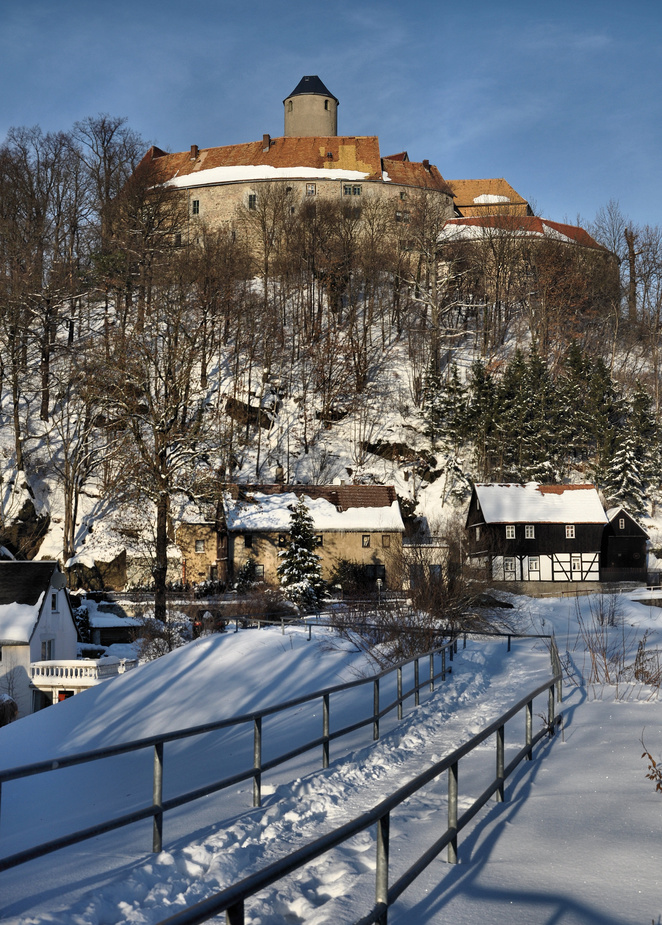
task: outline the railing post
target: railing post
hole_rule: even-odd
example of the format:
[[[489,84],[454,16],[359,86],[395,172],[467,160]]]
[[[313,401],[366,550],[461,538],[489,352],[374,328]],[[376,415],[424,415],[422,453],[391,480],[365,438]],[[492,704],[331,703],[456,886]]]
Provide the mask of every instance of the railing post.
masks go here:
[[[432,653],[429,658],[430,663],[429,670],[430,681],[429,688],[431,692],[434,691],[434,653]]]
[[[554,720],[555,722],[555,709],[554,688],[554,684],[552,684],[549,689],[548,696],[548,722],[550,735],[554,735],[555,729]]]
[[[511,634],[508,634],[507,639],[507,651],[510,652],[511,650]]]
[[[226,925],[244,925],[244,901],[241,900],[226,909]]]
[[[388,813],[377,821],[376,867],[376,904],[378,908],[383,907],[375,920],[378,925],[387,925],[388,905],[388,873],[389,851],[389,825],[390,817]]]
[[[505,728],[503,725],[498,728],[496,735],[496,775],[498,784],[498,788],[496,792],[496,802],[504,802],[504,777],[505,761],[504,757],[505,733]]]
[[[420,702],[419,683],[419,660],[420,659],[416,658],[414,664],[414,676],[415,698],[415,705],[419,706]]]
[[[281,635],[284,635],[285,633],[285,629],[284,618],[281,617]]]
[[[457,864],[457,824],[458,802],[458,762],[456,761],[448,768],[448,831],[453,835],[448,845],[448,863],[453,864]]]
[[[308,641],[312,640],[311,639],[311,632],[312,626],[311,622],[308,622]]]
[[[379,738],[379,723],[380,701],[379,679],[378,678],[374,680],[373,691],[373,741],[377,741]]]
[[[446,673],[446,647],[443,647],[441,654],[441,659],[442,663],[441,668],[441,678],[442,682],[445,681]]]
[[[456,642],[456,640],[451,640],[451,641],[448,647],[449,656],[449,660],[452,662],[453,661]]]
[[[329,765],[329,743],[330,721],[330,711],[329,694],[327,693],[323,695],[323,768],[326,769]]]
[[[398,667],[396,670],[397,678],[397,701],[398,705],[397,714],[399,720],[403,719],[402,692],[402,668]]]
[[[257,716],[254,720],[254,768],[255,772],[253,780],[253,807],[261,807],[261,737],[261,717]]]
[[[533,757],[531,744],[532,745],[533,715],[533,701],[528,701],[526,708],[526,718],[525,723],[526,727],[525,731],[526,739],[526,744],[529,748],[527,754],[527,760],[531,761]]]
[[[163,776],[163,765],[164,743],[159,741],[154,747],[153,795],[153,806],[159,810],[153,817],[153,845],[152,849],[154,853],[160,853],[162,848],[163,815],[162,804]]]

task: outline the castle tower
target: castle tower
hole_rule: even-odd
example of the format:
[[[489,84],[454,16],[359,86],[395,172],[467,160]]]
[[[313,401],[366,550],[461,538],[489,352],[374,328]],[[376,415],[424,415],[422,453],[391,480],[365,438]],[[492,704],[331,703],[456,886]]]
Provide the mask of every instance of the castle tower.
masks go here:
[[[285,110],[284,123],[284,136],[289,137],[337,136],[337,108],[340,102],[328,90],[318,76],[304,76],[293,92],[283,101]]]

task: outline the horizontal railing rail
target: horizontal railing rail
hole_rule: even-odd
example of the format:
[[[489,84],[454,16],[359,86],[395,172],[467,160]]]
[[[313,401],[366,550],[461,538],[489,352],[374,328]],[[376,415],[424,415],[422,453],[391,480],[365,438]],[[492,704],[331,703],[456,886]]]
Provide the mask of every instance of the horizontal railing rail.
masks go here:
[[[562,679],[559,673],[530,692],[505,713],[465,743],[379,803],[343,825],[227,888],[159,923],[159,925],[198,925],[225,911],[227,925],[244,925],[246,900],[329,851],[376,825],[375,904],[368,914],[356,921],[356,925],[387,925],[388,909],[446,847],[450,864],[458,863],[458,835],[494,795],[499,803],[505,800],[505,782],[524,758],[532,761],[534,748],[543,737],[553,735],[557,726],[562,723],[562,715],[555,715],[554,693]],[[447,830],[389,887],[390,814],[415,793],[444,773],[448,774]],[[496,773],[493,780],[462,814],[458,817],[459,779],[459,763],[492,735],[496,736]],[[525,744],[506,766],[504,760],[506,723],[525,710]],[[548,710],[546,722],[535,736],[532,731],[533,705],[535,698],[548,692]]]
[[[40,844],[0,859],[0,872],[96,836],[151,817],[153,821],[152,850],[158,852],[162,850],[164,813],[247,780],[253,779],[253,806],[261,806],[262,774],[317,748],[322,747],[322,768],[328,767],[330,756],[330,743],[367,726],[373,726],[372,740],[379,739],[379,723],[382,718],[397,709],[398,720],[403,717],[403,704],[413,696],[418,706],[421,690],[426,688],[433,692],[436,680],[445,680],[448,660],[452,660],[457,648],[456,638],[416,657],[408,659],[373,676],[343,683],[257,711],[184,729],[146,737],[130,742],[32,763],[0,772],[0,811],[4,785],[12,781],[151,748],[153,752],[153,797],[152,804]],[[253,726],[253,766],[167,800],[163,798],[164,746],[169,743],[243,725]],[[263,761],[262,724],[264,719],[294,708],[322,701],[322,734],[268,761]],[[366,717],[334,731],[330,727],[331,699],[334,695],[367,685],[373,685],[373,709]],[[380,683],[394,673],[396,677],[397,695],[387,705],[380,701]],[[414,667],[414,684],[403,691],[403,668]],[[420,662],[428,662],[430,668],[420,680]],[[436,658],[440,661],[439,671],[435,667]]]

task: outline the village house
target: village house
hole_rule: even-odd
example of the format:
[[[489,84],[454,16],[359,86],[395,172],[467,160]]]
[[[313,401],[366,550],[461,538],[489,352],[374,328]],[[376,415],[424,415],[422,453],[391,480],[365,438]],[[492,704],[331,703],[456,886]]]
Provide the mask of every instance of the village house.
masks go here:
[[[17,704],[19,718],[32,712],[41,704],[41,693],[32,683],[31,666],[57,660],[76,661],[77,649],[77,633],[66,588],[66,580],[57,562],[37,561],[14,561],[0,561],[0,695],[12,700]]]
[[[603,533],[601,552],[601,575],[603,581],[633,581],[645,583],[647,579],[647,555],[648,533],[621,505],[607,510],[606,515],[608,521]]]
[[[227,572],[229,577],[234,577],[248,560],[254,560],[257,576],[269,584],[278,584],[276,572],[280,561],[279,552],[287,546],[292,509],[301,495],[312,517],[317,538],[317,547],[323,578],[329,581],[343,561],[359,567],[368,582],[382,582],[384,587],[392,587],[401,583],[400,567],[404,526],[395,490],[392,486],[364,485],[298,486],[276,484],[265,486],[235,486],[223,495],[223,505],[226,531],[222,548],[227,550]]]
[[[604,532],[608,519],[594,485],[543,485],[532,482],[525,484],[476,484],[473,489],[466,522],[469,563],[488,579],[513,582],[600,582],[600,558]]]
[[[376,583],[379,578],[384,587],[399,584],[404,525],[393,486],[336,485],[324,486],[275,484],[264,485],[230,485],[223,493],[216,519],[182,522],[176,526],[175,538],[182,555],[182,577],[192,582],[214,579],[231,584],[248,561],[253,564],[255,577],[269,585],[278,585],[277,569],[280,561],[279,554],[288,544],[292,509],[302,495],[313,519],[323,578],[328,581],[342,562],[357,566],[367,583]]]

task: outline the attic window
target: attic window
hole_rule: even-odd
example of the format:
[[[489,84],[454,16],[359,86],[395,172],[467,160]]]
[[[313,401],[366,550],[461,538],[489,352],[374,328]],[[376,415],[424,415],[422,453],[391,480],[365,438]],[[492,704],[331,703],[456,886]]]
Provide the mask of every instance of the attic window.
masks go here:
[[[625,528],[625,518],[619,518],[618,525],[619,530],[624,530]]]
[[[566,539],[575,539],[575,524],[565,525],[565,535]]]
[[[58,592],[51,592],[51,612],[58,612]]]

